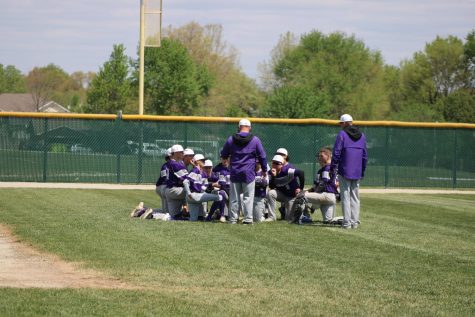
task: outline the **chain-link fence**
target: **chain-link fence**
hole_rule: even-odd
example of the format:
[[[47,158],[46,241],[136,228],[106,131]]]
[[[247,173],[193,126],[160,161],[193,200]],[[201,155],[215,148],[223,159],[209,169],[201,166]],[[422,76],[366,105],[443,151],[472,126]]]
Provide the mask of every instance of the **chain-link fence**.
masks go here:
[[[10,114],[0,113],[0,181],[53,182],[132,183],[154,183],[158,177],[166,149],[174,144],[181,144],[203,154],[217,165],[220,151],[227,137],[236,131],[238,118],[201,118],[134,116],[118,117],[114,115],[101,116],[71,115]],[[389,124],[370,122],[355,122],[366,135],[369,158],[367,172],[361,186],[389,187],[475,188],[475,125],[443,125],[431,124],[414,126],[395,123]],[[261,139],[270,161],[277,148],[284,147],[288,149],[291,161],[296,167],[305,171],[307,187],[311,185],[318,166],[314,156],[322,146],[332,145],[339,130],[337,122],[265,119],[253,119],[253,133]]]

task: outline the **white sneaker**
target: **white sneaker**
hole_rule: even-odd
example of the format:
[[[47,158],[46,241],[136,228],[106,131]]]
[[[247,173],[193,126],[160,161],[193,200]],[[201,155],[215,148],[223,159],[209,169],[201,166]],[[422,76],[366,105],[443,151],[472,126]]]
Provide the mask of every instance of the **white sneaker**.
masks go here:
[[[272,218],[268,218],[263,221],[268,222],[272,222],[276,220]]]
[[[222,223],[226,223],[226,219],[225,216],[221,216],[220,218],[220,222]]]

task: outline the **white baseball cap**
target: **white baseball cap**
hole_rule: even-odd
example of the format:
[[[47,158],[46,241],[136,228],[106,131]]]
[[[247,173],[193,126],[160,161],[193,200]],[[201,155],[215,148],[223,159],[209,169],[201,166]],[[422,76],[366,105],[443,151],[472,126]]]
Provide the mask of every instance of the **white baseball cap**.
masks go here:
[[[274,162],[278,162],[282,164],[284,163],[284,158],[280,155],[275,155],[272,160]]]
[[[205,160],[204,165],[204,167],[213,167],[213,164],[211,160]]]
[[[286,156],[288,156],[288,151],[284,148],[280,148],[276,150],[276,154],[282,154]]]
[[[184,151],[184,155],[193,155],[195,154],[193,150],[190,148],[186,148]]]
[[[184,150],[182,146],[178,144],[174,145],[171,148],[171,152],[174,153],[179,152],[183,152]]]
[[[238,126],[240,127],[242,126],[246,126],[251,127],[251,122],[247,119],[241,119],[239,122]]]
[[[205,157],[201,154],[195,154],[193,158],[194,161],[205,160]]]
[[[169,147],[166,151],[166,156],[168,157],[172,155],[172,149],[170,148]]]
[[[340,122],[352,122],[353,120],[352,116],[348,114],[343,114],[340,118]]]

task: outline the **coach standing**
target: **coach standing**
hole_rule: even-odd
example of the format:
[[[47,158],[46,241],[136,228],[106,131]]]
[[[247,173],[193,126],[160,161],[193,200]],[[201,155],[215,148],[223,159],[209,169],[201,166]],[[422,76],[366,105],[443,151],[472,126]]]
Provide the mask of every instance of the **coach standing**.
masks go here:
[[[243,205],[243,224],[252,224],[253,220],[253,206],[255,186],[255,171],[256,159],[261,163],[263,174],[266,175],[267,167],[266,154],[259,138],[251,133],[251,122],[247,119],[241,119],[238,125],[238,132],[228,138],[221,152],[221,157],[226,158],[230,157],[230,203],[229,222],[236,225],[239,215],[239,207]],[[241,193],[242,195],[242,205],[241,202]]]
[[[337,171],[340,185],[340,194],[343,212],[343,222],[342,226],[345,230],[351,228],[356,229],[360,223],[359,218],[360,208],[359,189],[360,179],[363,178],[368,160],[365,135],[353,124],[353,119],[350,114],[345,114],[340,117],[340,125],[342,129],[339,133],[335,141],[331,163],[331,174],[335,176]]]

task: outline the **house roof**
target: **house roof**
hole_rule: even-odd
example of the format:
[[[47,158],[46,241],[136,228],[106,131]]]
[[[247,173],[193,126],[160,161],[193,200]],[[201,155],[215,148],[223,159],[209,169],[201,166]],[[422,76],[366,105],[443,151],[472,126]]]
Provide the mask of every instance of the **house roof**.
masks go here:
[[[33,98],[31,94],[27,93],[20,94],[8,93],[0,94],[0,112],[37,112],[36,105]],[[39,112],[70,112],[69,110],[57,103],[53,101],[47,101],[45,102],[41,101],[40,103]]]

